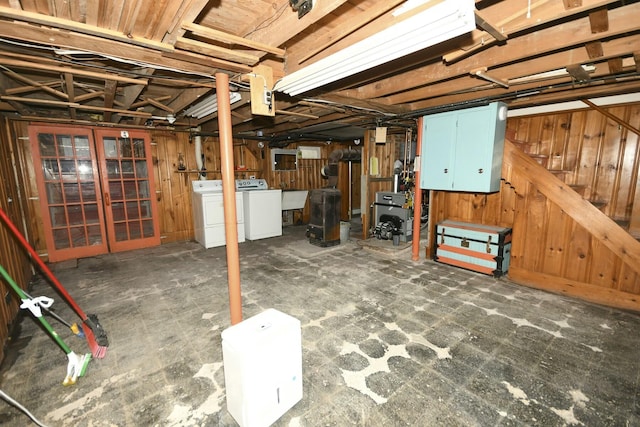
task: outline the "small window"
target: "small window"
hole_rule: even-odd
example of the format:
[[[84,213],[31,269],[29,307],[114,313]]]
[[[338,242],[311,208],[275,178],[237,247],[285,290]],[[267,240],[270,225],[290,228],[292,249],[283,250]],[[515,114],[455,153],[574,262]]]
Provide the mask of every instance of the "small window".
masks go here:
[[[291,171],[297,169],[297,150],[289,149],[271,149],[272,163],[272,170],[277,171]]]

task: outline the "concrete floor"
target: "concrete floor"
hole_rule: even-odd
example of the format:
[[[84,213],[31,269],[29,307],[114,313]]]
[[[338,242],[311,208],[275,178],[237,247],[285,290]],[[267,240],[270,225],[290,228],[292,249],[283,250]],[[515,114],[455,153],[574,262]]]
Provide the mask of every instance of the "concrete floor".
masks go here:
[[[240,244],[244,318],[273,307],[302,321],[303,399],[274,424],[278,426],[573,426],[640,426],[640,316],[526,288],[509,282],[424,260],[412,262],[407,245],[393,247],[389,241],[377,241],[370,247],[354,239],[336,247],[322,248],[308,244],[302,225],[284,228],[284,236]],[[111,342],[105,358],[91,361],[86,374],[73,386],[63,387],[67,357],[29,316],[23,319],[3,365],[0,388],[27,408],[47,426],[236,426],[226,407],[221,332],[230,325],[227,288],[225,247],[206,250],[194,242],[166,244],[156,248],[84,259],[73,265],[56,265],[56,275],[86,312],[98,314]],[[13,426],[32,425],[26,416],[7,404],[0,404],[0,423]],[[50,322],[75,353],[87,352],[86,342],[51,318]],[[30,294],[55,296],[51,287],[40,280]],[[56,295],[55,311],[69,319],[77,319]]]

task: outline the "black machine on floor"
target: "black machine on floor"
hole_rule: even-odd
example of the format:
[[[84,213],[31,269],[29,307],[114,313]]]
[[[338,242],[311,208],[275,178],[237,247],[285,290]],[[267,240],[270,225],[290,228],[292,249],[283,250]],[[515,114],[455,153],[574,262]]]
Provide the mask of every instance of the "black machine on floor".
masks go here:
[[[406,208],[407,204],[407,198],[404,192],[377,192],[374,205],[375,217],[375,224],[372,230],[373,236],[379,239],[388,240],[394,240],[395,235],[398,242],[409,242],[412,240],[413,220],[413,213],[412,209]]]
[[[310,220],[306,234],[311,244],[324,247],[332,246],[340,244],[340,220],[341,194],[339,190],[334,188],[313,189],[310,194]]]

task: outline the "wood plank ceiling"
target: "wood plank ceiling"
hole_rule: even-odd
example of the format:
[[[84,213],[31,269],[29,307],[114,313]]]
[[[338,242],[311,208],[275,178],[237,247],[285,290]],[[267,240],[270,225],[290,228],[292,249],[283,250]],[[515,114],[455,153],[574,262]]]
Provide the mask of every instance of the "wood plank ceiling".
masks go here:
[[[380,123],[402,125],[427,112],[496,100],[508,102],[510,108],[640,91],[640,1],[564,0],[476,0],[475,31],[295,98],[275,92],[275,117],[252,114],[248,77],[258,66],[272,70],[274,81],[350,45],[418,11],[420,7],[393,18],[392,11],[403,4],[403,0],[316,0],[311,10],[300,19],[290,0],[0,0],[0,112],[18,119],[85,124],[169,127],[179,129],[200,125],[205,130],[216,131],[215,113],[198,119],[184,115],[198,100],[215,92],[215,73],[229,73],[233,89],[241,93],[241,101],[232,105],[234,132],[250,135],[285,135],[328,122],[370,127]],[[441,2],[432,0],[426,7]]]

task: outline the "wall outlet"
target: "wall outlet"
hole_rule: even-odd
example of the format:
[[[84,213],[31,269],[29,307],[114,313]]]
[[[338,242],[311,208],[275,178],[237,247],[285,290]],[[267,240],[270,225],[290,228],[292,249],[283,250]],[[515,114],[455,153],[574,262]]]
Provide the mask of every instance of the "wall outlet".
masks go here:
[[[263,102],[264,104],[269,106],[270,110],[271,109],[272,101],[272,91],[267,90],[265,89],[264,93],[264,97]]]

